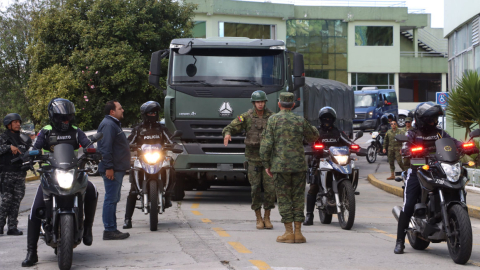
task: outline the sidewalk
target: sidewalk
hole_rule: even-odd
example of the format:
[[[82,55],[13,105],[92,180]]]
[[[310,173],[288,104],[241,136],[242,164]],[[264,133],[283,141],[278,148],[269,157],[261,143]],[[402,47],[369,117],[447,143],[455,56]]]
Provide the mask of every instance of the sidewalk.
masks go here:
[[[390,173],[376,173],[374,174],[368,174],[367,180],[373,185],[387,192],[398,196],[403,198],[403,191],[402,187],[404,182],[397,182],[393,180],[386,180],[386,178],[390,177]],[[480,188],[468,187],[467,185],[467,203],[469,210],[469,216],[480,219]]]

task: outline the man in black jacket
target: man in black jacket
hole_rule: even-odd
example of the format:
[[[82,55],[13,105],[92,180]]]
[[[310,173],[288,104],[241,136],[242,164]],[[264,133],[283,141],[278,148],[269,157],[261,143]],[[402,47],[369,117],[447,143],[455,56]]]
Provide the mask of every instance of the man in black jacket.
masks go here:
[[[4,227],[8,218],[8,228],[7,235],[23,235],[23,232],[17,229],[18,220],[17,220],[20,203],[25,195],[25,183],[26,171],[21,169],[22,163],[21,159],[13,163],[11,161],[27,150],[28,146],[26,140],[20,136],[21,122],[21,116],[15,113],[11,113],[4,118],[3,123],[7,129],[4,133],[0,135],[0,172],[0,193],[2,200],[0,207],[0,234],[4,234]]]
[[[99,126],[98,131],[103,133],[103,139],[97,143],[97,149],[102,155],[102,160],[99,164],[99,172],[103,178],[105,187],[105,197],[102,216],[105,230],[104,229],[103,240],[117,240],[129,238],[129,233],[123,233],[117,230],[116,215],[116,210],[117,204],[120,200],[121,190],[124,175],[130,167],[130,161],[131,157],[130,153],[129,144],[126,136],[121,127],[120,119],[122,120],[124,111],[120,103],[115,100],[107,102],[104,109],[105,117]]]

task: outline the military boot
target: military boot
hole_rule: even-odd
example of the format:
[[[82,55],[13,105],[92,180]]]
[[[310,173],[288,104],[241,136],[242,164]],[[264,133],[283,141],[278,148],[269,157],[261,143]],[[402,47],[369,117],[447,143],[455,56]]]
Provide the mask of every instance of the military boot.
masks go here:
[[[391,176],[388,178],[386,179],[389,180],[394,180],[395,178],[394,172],[391,172]]]
[[[301,228],[302,222],[294,222],[295,228],[294,234],[295,242],[296,243],[304,243],[306,242],[306,238],[302,235]]]
[[[316,195],[311,194],[307,194],[306,213],[306,218],[303,224],[303,225],[308,226],[313,225],[314,216],[314,212],[316,199]]]
[[[276,241],[282,243],[295,243],[295,236],[293,230],[292,222],[286,222],[288,223],[284,223],[285,229],[285,233],[283,234],[284,235],[278,236]]]
[[[22,263],[22,267],[30,267],[34,265],[38,262],[37,249],[37,244],[39,237],[40,231],[38,227],[34,226],[34,222],[33,222],[29,219],[28,218],[27,240],[27,254],[26,258]]]
[[[256,210],[255,209],[256,219],[256,228],[259,229],[264,229],[265,225],[261,215],[261,208],[260,208]]]
[[[264,217],[264,223],[265,229],[273,229],[273,226],[270,220],[270,214],[271,210],[269,209],[270,210],[265,210]]]
[[[396,244],[394,249],[394,253],[397,254],[403,254],[404,252],[405,247],[404,242],[405,244],[406,229],[408,229],[409,224],[409,220],[402,210],[400,214],[398,222],[397,233],[397,237]]]

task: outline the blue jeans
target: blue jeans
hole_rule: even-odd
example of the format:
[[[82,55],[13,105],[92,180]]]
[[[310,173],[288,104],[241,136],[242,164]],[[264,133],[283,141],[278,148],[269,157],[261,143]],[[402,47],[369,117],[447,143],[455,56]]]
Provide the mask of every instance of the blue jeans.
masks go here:
[[[106,177],[105,173],[100,173],[104,181],[105,191],[105,196],[102,215],[105,231],[117,231],[116,216],[116,212],[117,204],[120,200],[121,194],[121,190],[123,179],[126,173],[125,171],[114,171],[114,180],[111,180]]]

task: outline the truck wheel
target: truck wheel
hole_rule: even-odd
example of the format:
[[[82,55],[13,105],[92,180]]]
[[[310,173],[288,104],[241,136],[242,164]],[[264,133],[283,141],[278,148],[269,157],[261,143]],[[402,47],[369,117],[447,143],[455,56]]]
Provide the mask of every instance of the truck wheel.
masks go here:
[[[405,127],[405,123],[406,117],[404,116],[400,116],[399,115],[398,120],[397,122],[399,127]]]

